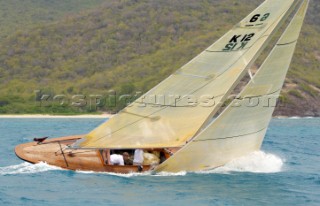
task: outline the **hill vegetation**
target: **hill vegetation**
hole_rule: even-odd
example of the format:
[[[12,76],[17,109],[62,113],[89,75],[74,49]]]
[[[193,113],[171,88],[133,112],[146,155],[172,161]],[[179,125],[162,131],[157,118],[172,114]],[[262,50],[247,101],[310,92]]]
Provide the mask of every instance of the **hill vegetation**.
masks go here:
[[[70,15],[92,8],[102,3],[104,0],[42,0],[12,0],[8,1],[2,0],[0,3],[0,26],[1,30],[0,35],[0,41],[4,38],[10,36],[18,30],[24,30],[34,26],[52,22],[59,20],[64,17]]]
[[[110,90],[114,90],[119,94],[133,94],[137,91],[145,92],[191,59],[226,32],[236,23],[263,1],[246,0],[244,4],[234,0],[170,0],[165,1],[147,0],[107,0],[94,9],[76,14],[66,16],[57,21],[43,24],[41,18],[29,18],[30,22],[35,22],[31,30],[29,25],[24,29],[13,33],[0,41],[0,113],[71,113],[96,111],[95,106],[90,106],[90,100],[95,104],[100,101],[100,111],[116,112],[124,106],[125,102],[121,101],[117,104],[113,105],[114,95]],[[320,8],[316,1],[311,1],[311,5],[287,80],[282,95],[288,106],[277,109],[277,115],[320,116],[319,98],[320,84],[320,53],[319,49],[320,41],[318,37],[320,29]],[[82,107],[70,107],[70,102],[74,95],[86,95],[86,106]],[[54,102],[46,107],[39,107],[35,99],[40,100],[42,94],[50,94],[49,99],[58,94]],[[69,10],[61,7],[51,1],[42,1],[57,6],[53,19],[58,18],[59,14]],[[106,97],[102,102],[100,96],[88,97],[92,94]],[[78,103],[84,96],[75,96]],[[74,7],[72,11],[79,11],[81,7]]]

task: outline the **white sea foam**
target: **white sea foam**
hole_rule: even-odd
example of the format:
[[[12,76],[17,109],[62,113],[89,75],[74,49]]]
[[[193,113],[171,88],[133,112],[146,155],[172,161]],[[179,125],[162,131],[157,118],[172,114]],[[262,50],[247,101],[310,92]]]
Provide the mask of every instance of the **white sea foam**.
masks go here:
[[[85,174],[96,174],[109,175],[114,176],[125,177],[129,177],[127,178],[131,177],[142,176],[148,176],[152,174],[148,172],[140,173],[131,173],[125,174],[119,173],[107,172],[103,172],[87,171],[78,170],[75,172]]]
[[[49,165],[45,162],[41,162],[36,164],[32,164],[25,162],[20,164],[3,167],[0,167],[0,175],[8,175],[23,174],[27,174],[40,173],[49,171],[54,170],[63,170],[62,168]],[[129,177],[146,176],[150,176],[152,172],[135,173],[123,174],[107,172],[103,172],[85,171],[76,171],[77,173],[88,174],[102,174],[116,176],[122,177],[126,177],[131,178]],[[172,173],[165,172],[161,172],[154,175],[155,176],[181,176],[186,175],[186,172]]]
[[[0,167],[0,175],[4,175],[23,174],[28,174],[44,172],[52,170],[62,170],[61,168],[57,167],[51,166],[43,162],[38,163],[36,164],[32,164],[24,162],[24,163],[19,164],[17,165],[13,165],[4,167]]]
[[[302,119],[302,117],[297,116],[293,116],[288,119]]]
[[[264,151],[257,151],[245,156],[235,159],[223,166],[212,170],[201,172],[199,173],[220,173],[241,172],[262,173],[274,173],[281,172],[285,161],[279,157],[273,154],[262,152]]]
[[[158,177],[162,176],[166,177],[171,176],[184,176],[188,173],[184,171],[180,171],[182,172],[173,173],[169,172],[161,172],[154,174],[150,173],[152,172],[135,173],[123,174],[112,173],[108,173],[106,174],[112,175],[124,177],[129,177],[146,176],[158,176]]]
[[[154,174],[151,173],[153,172],[141,172],[143,173],[134,172],[126,174],[117,173],[107,172],[103,172],[85,171],[77,171],[78,173],[87,174],[102,174],[115,176],[124,177],[130,178],[130,177],[147,176],[179,176],[183,176],[187,174],[187,172],[183,171],[176,173],[165,172],[161,172]]]
[[[309,116],[307,116],[303,118],[307,119],[314,119],[316,117]]]
[[[319,119],[319,117],[309,116],[297,117],[299,116],[294,116],[289,118],[287,118],[292,120],[307,119]]]
[[[183,171],[175,173],[165,172],[160,172],[154,175],[157,176],[184,176],[188,173],[186,171]]]

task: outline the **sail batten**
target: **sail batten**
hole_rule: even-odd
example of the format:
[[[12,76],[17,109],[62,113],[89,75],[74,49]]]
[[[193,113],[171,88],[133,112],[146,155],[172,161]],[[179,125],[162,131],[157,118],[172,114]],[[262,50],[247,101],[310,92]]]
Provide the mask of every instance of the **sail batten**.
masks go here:
[[[267,0],[259,7],[219,40],[182,67],[174,74],[170,76],[105,123],[100,126],[91,132],[80,142],[74,145],[74,147],[86,148],[151,148],[180,146],[185,145],[188,140],[195,135],[201,126],[207,121],[208,117],[217,111],[226,97],[237,84],[241,78],[245,73],[245,69],[253,62],[273,33],[279,26],[294,3],[294,0],[286,0],[282,1],[272,0]],[[240,26],[250,25],[253,20],[262,22],[263,24],[246,29]],[[256,19],[257,14],[261,15],[260,19]]]
[[[304,0],[284,32],[260,68],[251,80],[242,91],[237,99],[233,100],[229,106],[212,122],[185,146],[157,168],[156,171],[167,171],[171,172],[186,171],[194,171],[213,168],[220,166],[237,157],[259,150],[271,119],[278,98],[293,56],[297,40],[298,39],[308,6],[310,0]]]

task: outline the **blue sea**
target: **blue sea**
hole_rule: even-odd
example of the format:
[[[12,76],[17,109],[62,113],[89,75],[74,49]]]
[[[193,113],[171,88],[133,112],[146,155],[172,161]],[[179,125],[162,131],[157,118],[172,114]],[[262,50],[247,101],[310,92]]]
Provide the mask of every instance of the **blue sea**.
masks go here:
[[[78,172],[64,170],[41,163],[34,165],[24,162],[15,156],[14,151],[15,145],[31,141],[35,137],[48,136],[53,137],[86,133],[104,121],[103,119],[9,119],[1,118],[0,123],[0,205],[51,205],[55,206],[60,205],[146,205],[277,205],[281,206],[288,205],[320,205],[320,118],[303,118],[273,119],[271,123],[261,150],[232,161],[225,166],[211,171],[194,173],[181,172],[176,174],[162,173],[157,175],[143,174],[136,174],[120,175],[108,173]]]

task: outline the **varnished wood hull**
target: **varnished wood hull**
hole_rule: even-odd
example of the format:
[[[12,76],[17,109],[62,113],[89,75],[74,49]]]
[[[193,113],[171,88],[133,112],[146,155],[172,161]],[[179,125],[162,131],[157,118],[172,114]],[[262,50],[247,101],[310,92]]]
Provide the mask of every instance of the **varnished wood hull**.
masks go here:
[[[91,171],[100,172],[128,173],[134,172],[138,172],[138,166],[128,165],[123,166],[117,165],[105,165],[99,150],[79,150],[69,149],[68,146],[76,141],[82,137],[82,135],[77,135],[75,136],[71,136],[49,139],[40,144],[36,142],[32,142],[18,145],[15,149],[15,152],[18,157],[25,161],[32,163],[46,162],[47,164],[71,170]],[[149,165],[145,165],[142,172],[151,170]]]

